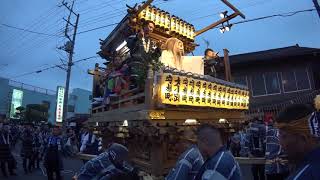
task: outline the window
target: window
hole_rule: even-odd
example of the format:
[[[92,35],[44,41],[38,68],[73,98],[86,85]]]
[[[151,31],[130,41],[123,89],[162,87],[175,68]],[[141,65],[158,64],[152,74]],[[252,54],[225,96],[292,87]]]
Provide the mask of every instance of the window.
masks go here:
[[[259,74],[252,76],[251,81],[252,88],[252,92],[253,96],[257,96],[264,95],[266,94],[266,90],[264,81],[264,77],[262,73],[262,75],[257,75]]]
[[[247,79],[247,77],[245,76],[238,76],[234,77],[234,82],[238,84],[245,85],[243,86],[248,86]]]
[[[75,101],[77,100],[77,96],[75,95],[70,95],[70,98]]]
[[[251,77],[251,85],[252,95],[255,96],[270,95],[275,94],[279,94],[280,92],[280,90],[279,77],[277,72],[268,72],[266,73],[256,74]]]
[[[296,69],[284,72],[281,73],[282,77],[282,83],[284,92],[292,92],[297,91],[310,89],[310,83],[308,74],[307,69],[306,69],[298,68],[300,69]]]
[[[89,100],[92,100],[92,97],[94,96],[90,95],[89,96]]]
[[[71,105],[68,105],[68,112],[75,112],[75,106]]]
[[[266,88],[267,94],[273,94],[280,93],[280,87],[278,79],[278,73],[274,72],[268,72],[270,73],[265,73],[264,75]]]

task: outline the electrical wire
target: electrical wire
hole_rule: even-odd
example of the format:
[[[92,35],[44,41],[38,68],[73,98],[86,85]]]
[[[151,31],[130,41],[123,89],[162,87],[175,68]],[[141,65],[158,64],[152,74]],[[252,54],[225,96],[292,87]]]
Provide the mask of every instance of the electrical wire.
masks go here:
[[[15,29],[22,31],[23,31],[36,34],[40,35],[51,36],[58,37],[62,37],[54,34],[48,34],[46,33],[33,31],[26,29],[14,26],[2,23],[1,25],[7,27]]]
[[[110,24],[98,27],[87,30],[82,31],[77,33],[77,34],[81,34],[86,33],[92,31],[93,31],[104,28],[109,27],[114,25],[118,25],[120,23],[114,23]]]
[[[54,65],[49,67],[40,69],[38,70],[25,73],[15,76],[14,76],[8,79],[14,79],[20,77],[26,76],[28,75],[42,73],[42,72],[57,68],[59,68],[65,64],[57,64],[59,65]],[[82,61],[87,61],[87,60],[99,57],[100,56],[95,55],[97,56],[92,56],[85,58],[74,61],[72,64],[73,66],[75,63],[84,62]]]

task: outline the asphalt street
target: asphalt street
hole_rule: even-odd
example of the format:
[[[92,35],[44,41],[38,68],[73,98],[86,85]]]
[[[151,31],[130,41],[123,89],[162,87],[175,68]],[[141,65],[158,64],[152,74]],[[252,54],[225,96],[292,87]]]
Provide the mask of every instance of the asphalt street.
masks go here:
[[[34,169],[32,173],[25,174],[23,168],[22,164],[22,160],[20,156],[20,151],[21,145],[22,144],[18,143],[15,149],[14,151],[13,149],[13,154],[17,162],[17,171],[16,169],[17,176],[10,176],[7,178],[3,178],[2,174],[0,175],[0,179],[17,180],[42,180],[47,179],[46,172],[45,168],[43,166],[41,162],[40,169]],[[64,169],[61,173],[62,176],[64,180],[68,180],[72,178],[79,170],[83,164],[82,160],[77,159],[73,158],[64,158],[63,161]],[[251,180],[253,179],[251,173],[251,166],[249,165],[240,165],[243,177],[244,180]]]

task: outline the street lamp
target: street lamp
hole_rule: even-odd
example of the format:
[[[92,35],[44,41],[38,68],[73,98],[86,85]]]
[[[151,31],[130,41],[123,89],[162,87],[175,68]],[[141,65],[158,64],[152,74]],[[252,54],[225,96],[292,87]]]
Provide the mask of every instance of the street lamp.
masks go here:
[[[221,18],[226,18],[227,16],[228,11],[223,11],[225,12],[221,12],[220,15]]]

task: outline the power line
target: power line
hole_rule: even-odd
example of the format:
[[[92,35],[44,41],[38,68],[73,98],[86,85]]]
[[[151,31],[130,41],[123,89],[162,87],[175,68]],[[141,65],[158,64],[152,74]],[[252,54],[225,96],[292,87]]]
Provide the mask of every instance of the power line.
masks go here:
[[[62,64],[55,65],[45,68],[44,68],[37,70],[25,73],[9,78],[9,79],[13,79],[29,75],[34,74],[42,73],[42,72],[57,68],[61,68],[61,66],[65,65],[61,63]],[[75,63],[84,62],[82,61],[87,61],[87,60],[99,57],[100,56],[95,55],[97,56],[92,56],[85,58],[77,60],[73,62],[73,66]]]
[[[87,30],[79,32],[80,33],[76,33],[79,34],[86,33],[92,31],[104,28],[109,27],[114,25],[118,25],[120,23],[112,23],[114,24],[110,24],[102,26]]]
[[[271,18],[276,17],[288,17],[293,16],[300,13],[307,12],[311,12],[317,10],[315,9],[305,9],[307,10],[302,10],[289,12],[278,14],[271,15],[267,16],[260,17],[252,19],[240,21],[233,23],[231,24],[239,24],[255,21]]]
[[[59,36],[54,34],[48,34],[46,33],[33,31],[26,29],[14,26],[2,23],[1,25],[3,25],[3,26],[19,30],[27,32],[36,34],[40,35],[51,36],[57,37],[61,37],[63,36]]]

